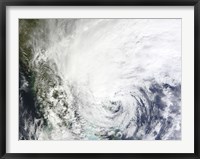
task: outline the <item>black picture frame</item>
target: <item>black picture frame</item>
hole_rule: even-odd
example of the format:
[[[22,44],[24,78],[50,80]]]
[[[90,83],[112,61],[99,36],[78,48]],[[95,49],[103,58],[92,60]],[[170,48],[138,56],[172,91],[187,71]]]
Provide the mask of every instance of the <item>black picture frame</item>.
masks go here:
[[[200,55],[199,57],[200,51],[200,0],[1,0],[0,3],[0,158],[35,158],[57,158],[55,159],[64,158],[92,158],[107,159],[136,158],[140,159],[149,158],[162,158],[185,159],[195,159],[200,158],[200,107],[200,85],[198,81],[200,80]],[[90,153],[79,153],[75,154],[69,153],[65,154],[47,153],[33,153],[35,154],[27,153],[6,153],[6,6],[194,6],[195,28],[195,38],[194,40],[195,44],[194,48],[195,50],[194,57],[195,55],[194,67],[195,73],[194,82],[195,86],[194,95],[195,93],[194,100],[195,101],[194,108],[194,153],[138,153],[127,154],[119,153],[115,154],[109,153],[104,154]]]

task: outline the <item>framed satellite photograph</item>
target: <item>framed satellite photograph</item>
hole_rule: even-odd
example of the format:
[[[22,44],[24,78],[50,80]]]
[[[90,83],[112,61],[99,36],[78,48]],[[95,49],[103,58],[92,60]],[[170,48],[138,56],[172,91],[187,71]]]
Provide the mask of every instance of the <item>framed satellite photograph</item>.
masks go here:
[[[123,1],[76,1],[60,0],[56,1],[48,0],[36,1],[8,0],[1,2],[1,54],[0,59],[1,67],[0,71],[1,83],[0,113],[1,118],[0,129],[0,139],[1,146],[0,153],[2,158],[96,158],[171,158],[186,158],[191,159],[200,158],[199,151],[199,89],[199,27],[199,1],[182,0],[166,1],[127,0]]]

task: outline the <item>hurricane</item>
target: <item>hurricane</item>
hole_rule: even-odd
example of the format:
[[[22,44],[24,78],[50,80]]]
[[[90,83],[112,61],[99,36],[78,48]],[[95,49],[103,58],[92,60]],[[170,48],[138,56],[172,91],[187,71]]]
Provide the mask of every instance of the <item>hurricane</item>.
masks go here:
[[[181,140],[181,19],[19,19],[19,140]]]

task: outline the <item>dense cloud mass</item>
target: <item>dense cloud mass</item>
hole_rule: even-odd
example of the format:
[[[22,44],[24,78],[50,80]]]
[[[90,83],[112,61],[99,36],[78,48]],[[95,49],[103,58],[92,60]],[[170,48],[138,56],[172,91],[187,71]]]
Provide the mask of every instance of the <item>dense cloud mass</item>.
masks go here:
[[[181,19],[55,19],[27,20],[19,20],[20,27],[19,30],[20,39],[19,56],[20,54],[19,87],[20,102],[19,113],[19,139],[24,140],[181,140]]]

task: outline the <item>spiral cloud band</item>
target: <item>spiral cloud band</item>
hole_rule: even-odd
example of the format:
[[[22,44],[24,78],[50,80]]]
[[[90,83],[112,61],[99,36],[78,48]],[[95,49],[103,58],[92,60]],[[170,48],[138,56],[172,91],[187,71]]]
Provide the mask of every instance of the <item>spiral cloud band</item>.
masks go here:
[[[181,19],[21,19],[19,22],[19,65],[19,122],[19,139],[22,140],[181,140]]]

